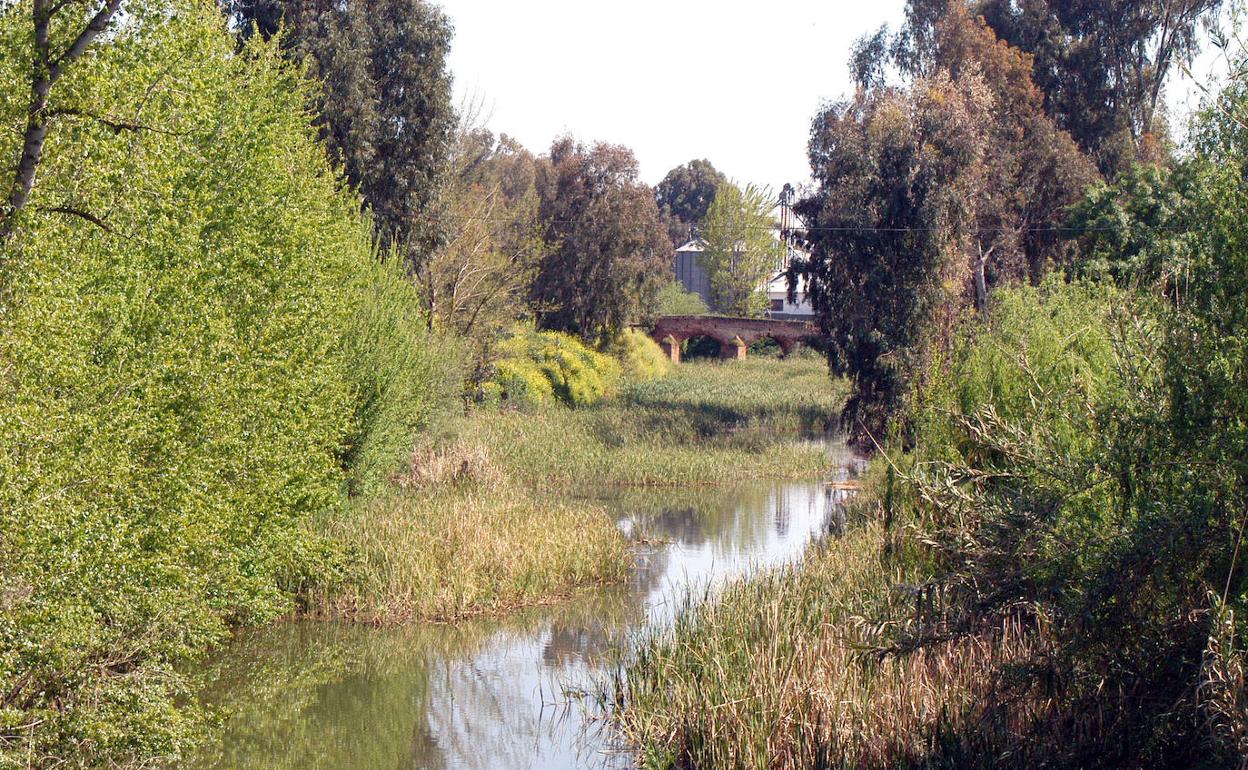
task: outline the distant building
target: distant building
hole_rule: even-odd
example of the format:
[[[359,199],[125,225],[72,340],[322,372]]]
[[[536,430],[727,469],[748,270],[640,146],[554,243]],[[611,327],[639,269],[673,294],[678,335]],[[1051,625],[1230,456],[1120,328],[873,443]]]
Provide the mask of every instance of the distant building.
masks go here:
[[[709,277],[699,262],[700,255],[705,249],[705,242],[698,238],[694,238],[675,250],[674,264],[675,274],[677,279],[687,291],[698,294],[707,305],[711,306],[711,297]]]
[[[814,311],[807,296],[805,283],[800,284],[793,301],[789,301],[786,274],[789,263],[797,250],[790,248],[788,256],[767,282],[765,288],[769,302],[767,317],[781,319],[807,319],[813,317]],[[705,249],[705,241],[694,238],[675,250],[674,269],[676,277],[686,291],[698,294],[708,306],[712,306],[709,277],[699,262],[700,256]]]
[[[805,279],[801,280],[798,285],[792,302],[788,296],[787,263],[785,268],[776,272],[768,282],[767,287],[767,293],[769,302],[768,317],[779,320],[807,320],[813,318],[814,310],[807,293],[807,283]]]

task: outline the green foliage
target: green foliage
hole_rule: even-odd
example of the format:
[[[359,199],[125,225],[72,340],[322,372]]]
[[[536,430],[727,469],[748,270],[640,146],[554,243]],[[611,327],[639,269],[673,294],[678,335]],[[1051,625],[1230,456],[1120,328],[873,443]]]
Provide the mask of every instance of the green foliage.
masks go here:
[[[266,40],[281,29],[282,43],[292,61],[305,65],[316,86],[307,96],[334,165],[341,167],[371,212],[377,236],[386,248],[396,244],[412,266],[421,266],[442,240],[444,226],[437,196],[451,147],[455,121],[451,97],[451,78],[445,63],[452,39],[452,26],[439,6],[419,0],[223,0],[245,37],[257,30]]]
[[[1081,200],[1071,207],[1069,227],[1078,234],[1080,258],[1071,268],[1078,275],[1115,281],[1120,285],[1144,288],[1171,286],[1181,281],[1190,268],[1183,256],[1188,250],[1180,243],[1192,223],[1188,218],[1189,206],[1190,165],[1167,167],[1142,163],[1120,173],[1113,183],[1098,183],[1088,188]]]
[[[977,0],[970,4],[975,15],[982,15],[999,37],[1034,57],[1033,78],[1045,95],[1046,109],[1097,163],[1104,174],[1113,176],[1129,170],[1133,161],[1160,160],[1155,146],[1168,140],[1163,97],[1168,78],[1199,56],[1205,24],[1215,20],[1224,6],[1233,5],[1222,0],[1188,0],[1162,3],[1157,0],[1127,0],[1110,4],[1077,0],[1030,4],[1013,3],[1008,0]],[[944,0],[910,0],[910,6],[929,18]]]
[[[539,214],[547,248],[533,283],[530,300],[539,328],[575,334],[592,345],[603,345],[631,324],[641,322],[654,305],[654,297],[664,277],[671,277],[672,254],[650,188],[639,181],[637,160],[628,148],[600,143],[587,147],[567,137],[556,140],[548,155],[538,162],[537,187],[540,199]]]
[[[769,190],[751,184],[741,188],[729,182],[719,187],[706,215],[702,236],[706,246],[697,259],[710,280],[712,306],[719,312],[742,317],[761,317],[768,306],[766,283],[782,265],[785,255],[785,245],[774,236],[771,211],[774,207]]]
[[[697,484],[729,484],[748,479],[815,477],[827,468],[827,457],[823,445],[792,439],[823,436],[828,420],[843,400],[843,387],[829,382],[822,361],[761,359],[724,365],[717,363],[680,364],[666,377],[645,382],[625,381],[614,398],[602,400],[590,408],[568,409],[559,404],[529,411],[481,409],[472,413],[459,433],[472,443],[488,447],[491,460],[513,479],[540,486],[587,485],[596,491],[603,485],[674,486]]]
[[[666,221],[668,232],[674,246],[679,247],[700,231],[719,187],[729,181],[707,159],[695,160],[671,170],[655,188],[655,200]]]
[[[177,763],[194,740],[197,711],[188,695],[193,659],[234,625],[263,622],[291,609],[293,595],[335,564],[308,522],[338,509],[347,465],[359,486],[385,475],[404,432],[428,419],[436,378],[407,287],[393,270],[375,265],[369,225],[359,217],[360,202],[329,169],[305,110],[310,86],[273,46],[256,40],[239,51],[215,5],[207,0],[131,3],[118,27],[65,73],[50,109],[53,121],[33,197],[4,246],[0,322],[0,704],[0,766],[149,766],[157,760]],[[16,157],[19,132],[30,75],[29,1],[0,9],[0,157]]]
[[[815,121],[809,153],[819,188],[796,206],[810,226],[810,259],[796,263],[794,273],[810,281],[810,299],[827,337],[826,350],[833,373],[851,378],[856,386],[842,420],[860,444],[906,427],[903,417],[907,398],[948,343],[955,320],[970,305],[986,313],[991,289],[1025,280],[1040,281],[1058,251],[1052,232],[1064,222],[1065,210],[1096,173],[1069,137],[1044,114],[1042,97],[1031,82],[1031,61],[1018,50],[1005,45],[961,2],[941,3],[922,54],[920,73],[907,87],[860,90],[851,101],[828,107]]]
[[[359,267],[359,301],[347,327],[344,345],[347,356],[347,367],[356,400],[356,414],[351,432],[347,436],[344,460],[353,494],[377,492],[401,466],[415,436],[438,416],[438,411],[453,403],[464,372],[457,340],[429,334],[417,290],[404,274],[399,259],[384,262],[372,261]]]
[[[679,315],[707,315],[711,311],[705,302],[696,292],[686,291],[679,281],[673,281],[661,287],[656,296],[656,315],[660,316]]]
[[[590,349],[573,336],[558,332],[538,332],[519,327],[498,346],[495,374],[485,386],[488,401],[492,393],[501,401],[528,408],[539,407],[555,399],[570,406],[589,406],[612,394],[616,388],[621,374],[620,365],[608,355]]]
[[[633,381],[643,382],[659,379],[670,373],[672,368],[672,361],[649,335],[634,329],[624,331],[609,347],[607,352],[620,362],[624,376]]]
[[[964,454],[962,422],[984,409],[991,408],[994,418],[1010,423],[1044,423],[1060,445],[1054,450],[1085,458],[1091,450],[1092,413],[1066,412],[1067,404],[1080,402],[1093,406],[1107,402],[1105,391],[1115,380],[1117,363],[1109,309],[1124,299],[1112,290],[1092,284],[1065,285],[1052,278],[1041,287],[1019,287],[998,293],[990,321],[984,329],[969,321],[947,361],[933,362],[934,373],[916,397],[913,408],[918,455],[925,455],[925,447],[951,447]]]
[[[1231,84],[1195,123],[1191,155],[1171,171],[1138,167],[1112,187],[1096,186],[1074,212],[1088,257],[1071,271],[1106,281],[1064,283],[1052,276],[1037,287],[997,287],[979,319],[965,310],[937,315],[926,332],[945,336],[903,370],[912,435],[888,445],[856,507],[865,525],[825,545],[798,570],[772,573],[727,589],[721,601],[700,605],[642,646],[620,691],[634,703],[624,720],[658,767],[1240,767],[1248,753],[1248,646],[1244,644],[1248,565],[1244,541],[1248,486],[1248,199],[1243,180],[1248,154],[1248,90],[1240,61]],[[970,3],[1030,29],[1040,77],[1062,79],[1046,106],[1089,105],[1066,114],[1072,123],[1109,130],[1079,138],[1108,152],[1097,160],[1116,168],[1112,135],[1128,121],[1150,131],[1145,81],[1165,76],[1164,58],[1184,55],[1194,21],[1218,3],[1126,3],[1111,9],[1104,3]],[[875,97],[827,112],[817,125],[812,155],[825,164],[821,225],[868,199],[872,216],[921,212],[951,187],[978,185],[963,166],[975,148],[928,134],[920,155],[896,138],[955,124],[956,95],[932,90],[942,107],[907,127],[914,109],[886,111],[897,92],[880,89]],[[900,328],[878,318],[865,332],[825,317],[836,356],[868,349],[871,363],[917,350],[927,315],[943,287],[913,279],[912,264],[892,259],[908,244],[935,274],[951,264],[913,226],[890,247],[888,232],[829,236],[814,256],[855,291],[909,319]],[[964,3],[910,2],[911,25],[935,35],[910,39],[916,65],[941,61],[941,27]],[[1172,40],[1154,69],[1146,41],[1156,33]],[[957,205],[931,210],[953,219],[980,204],[973,194]],[[909,173],[878,173],[881,160],[909,159]],[[1118,98],[1106,99],[1105,71],[1114,70]],[[947,285],[966,276],[962,269],[941,274]],[[869,253],[852,272],[839,263]],[[981,59],[990,86],[992,59]],[[988,205],[1009,199],[1000,189]]]

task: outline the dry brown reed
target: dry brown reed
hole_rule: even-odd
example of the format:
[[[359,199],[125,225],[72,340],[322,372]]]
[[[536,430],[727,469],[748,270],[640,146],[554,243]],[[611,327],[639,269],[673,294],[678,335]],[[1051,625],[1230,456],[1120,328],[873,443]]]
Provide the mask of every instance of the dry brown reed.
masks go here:
[[[761,575],[728,587],[714,603],[692,605],[675,625],[645,642],[616,685],[621,727],[641,748],[645,766],[789,769],[817,767],[886,768],[946,766],[991,767],[995,758],[1027,749],[1027,740],[1052,721],[1056,708],[1049,681],[1032,668],[1051,653],[1048,632],[1035,621],[1007,618],[972,633],[928,637],[916,644],[898,645],[911,598],[891,588],[915,576],[889,572],[879,557],[886,541],[882,528],[872,525],[823,546],[802,567]]]
[[[502,483],[505,478],[503,471],[495,464],[486,448],[478,443],[457,442],[446,446],[419,446],[414,449],[404,470],[393,479],[393,483],[401,489],[427,489],[440,486],[455,486],[472,483],[490,486]]]

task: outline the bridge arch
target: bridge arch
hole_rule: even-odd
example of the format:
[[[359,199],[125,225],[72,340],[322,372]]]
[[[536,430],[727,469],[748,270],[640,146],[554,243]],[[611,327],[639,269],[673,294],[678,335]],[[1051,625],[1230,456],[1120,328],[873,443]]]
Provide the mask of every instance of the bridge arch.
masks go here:
[[[651,334],[675,363],[680,361],[681,344],[694,337],[705,336],[716,340],[720,345],[720,357],[724,360],[740,360],[746,358],[749,345],[760,339],[767,338],[775,340],[784,355],[790,354],[797,345],[816,336],[817,330],[813,324],[805,321],[787,321],[709,316],[665,316],[659,318]]]

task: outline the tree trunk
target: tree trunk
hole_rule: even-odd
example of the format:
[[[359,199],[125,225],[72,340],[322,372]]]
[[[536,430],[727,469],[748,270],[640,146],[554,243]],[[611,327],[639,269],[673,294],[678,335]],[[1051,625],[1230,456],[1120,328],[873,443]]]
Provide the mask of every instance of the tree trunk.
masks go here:
[[[64,52],[54,59],[51,52],[50,28],[53,14],[58,10],[64,10],[67,4],[60,4],[54,11],[47,0],[34,0],[32,15],[34,27],[34,61],[27,121],[18,165],[4,210],[0,212],[0,243],[7,241],[14,229],[17,217],[29,202],[48,132],[48,106],[52,88],[62,74],[66,65],[81,57],[95,37],[105,30],[120,7],[122,0],[108,0],[92,18]],[[4,267],[4,257],[0,255],[0,268]]]
[[[980,247],[980,253],[976,260],[974,270],[975,296],[976,308],[985,319],[988,314],[988,295],[985,272],[987,260],[992,250],[986,252]]]

